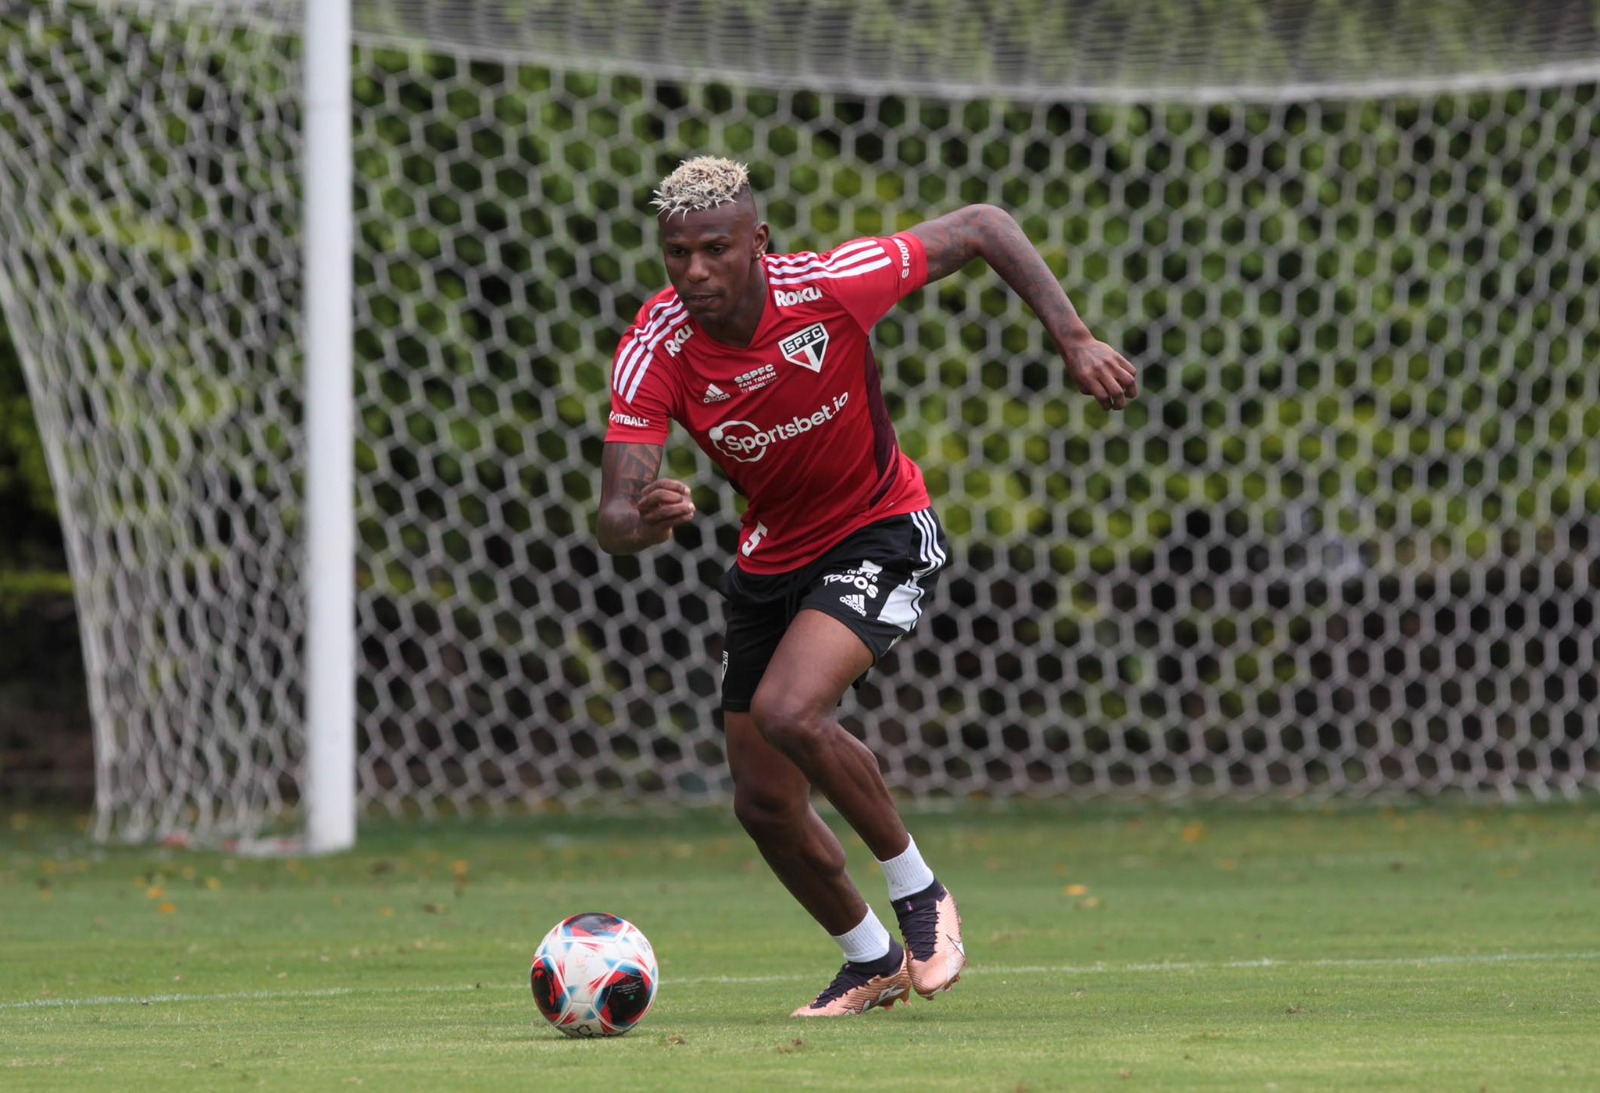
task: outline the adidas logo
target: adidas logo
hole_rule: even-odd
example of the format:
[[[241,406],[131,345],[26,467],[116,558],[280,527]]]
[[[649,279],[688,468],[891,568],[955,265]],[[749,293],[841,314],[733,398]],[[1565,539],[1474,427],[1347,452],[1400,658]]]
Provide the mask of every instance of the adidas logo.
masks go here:
[[[858,594],[840,596],[840,602],[854,610],[860,615],[864,616],[866,611],[864,597]]]
[[[707,386],[703,399],[704,404],[709,404],[726,400],[731,397],[714,383],[713,383]]]

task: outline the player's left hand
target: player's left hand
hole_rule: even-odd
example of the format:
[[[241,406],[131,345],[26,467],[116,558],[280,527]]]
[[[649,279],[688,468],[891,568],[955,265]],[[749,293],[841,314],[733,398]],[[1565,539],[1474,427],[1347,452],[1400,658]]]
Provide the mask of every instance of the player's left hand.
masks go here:
[[[1062,349],[1061,353],[1069,375],[1082,393],[1095,398],[1105,410],[1121,410],[1138,394],[1137,369],[1109,344],[1096,340],[1089,340]]]

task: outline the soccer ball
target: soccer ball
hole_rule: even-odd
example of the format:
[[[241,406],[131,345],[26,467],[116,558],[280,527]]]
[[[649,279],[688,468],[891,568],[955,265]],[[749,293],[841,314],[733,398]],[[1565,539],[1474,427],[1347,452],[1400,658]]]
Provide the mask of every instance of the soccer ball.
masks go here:
[[[533,958],[530,975],[532,995],[540,1013],[558,1029],[571,1037],[604,1037],[624,1034],[642,1020],[654,1002],[659,971],[652,945],[639,929],[619,916],[595,911],[572,915],[554,926],[541,942]]]

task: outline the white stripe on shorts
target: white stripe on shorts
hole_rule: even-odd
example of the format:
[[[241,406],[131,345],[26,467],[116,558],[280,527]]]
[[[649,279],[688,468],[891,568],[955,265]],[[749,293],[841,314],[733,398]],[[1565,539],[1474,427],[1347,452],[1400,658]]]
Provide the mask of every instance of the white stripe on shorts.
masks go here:
[[[944,564],[947,556],[939,546],[936,526],[930,513],[926,510],[910,514],[921,535],[922,544],[920,554],[921,565],[913,571],[913,580],[892,590],[886,598],[878,619],[909,633],[920,618],[922,611],[921,603],[925,590],[914,581],[931,573]]]
[[[948,558],[939,544],[936,525],[930,510],[921,510],[910,515],[922,535],[922,559],[925,564],[914,571],[914,576],[920,577],[932,572],[943,565]]]

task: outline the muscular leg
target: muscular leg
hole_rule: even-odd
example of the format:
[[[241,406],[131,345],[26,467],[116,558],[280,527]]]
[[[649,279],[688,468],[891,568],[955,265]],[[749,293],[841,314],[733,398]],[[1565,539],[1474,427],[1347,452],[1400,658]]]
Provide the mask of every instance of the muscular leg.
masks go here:
[[[753,699],[750,716],[763,739],[786,758],[804,779],[823,793],[880,861],[895,857],[907,848],[911,840],[884,782],[874,753],[841,726],[836,717],[837,704],[848,686],[872,665],[872,653],[848,627],[820,611],[801,610],[788,628],[762,678]]]
[[[810,785],[797,767],[763,738],[750,713],[728,713],[725,717],[725,733],[728,758],[735,785],[734,812],[775,874],[801,905],[832,935],[839,935],[854,927],[866,915],[867,905],[845,871],[846,853],[835,834],[824,822],[810,803]]]
[[[907,943],[904,950],[888,937],[846,873],[844,849],[809,803],[813,785],[827,797],[887,869],[892,864],[901,883],[918,872],[927,873],[883,781],[875,755],[841,726],[834,713],[845,689],[871,665],[871,651],[846,625],[819,611],[805,609],[793,619],[763,673],[748,712],[727,715],[730,766],[734,772],[736,812],[768,862],[793,895],[844,948],[848,961],[833,982],[811,1003],[794,1012],[796,1017],[832,1017],[890,1005],[913,990],[928,998],[954,984],[965,964],[958,913],[948,892],[934,880],[914,898],[896,896],[896,916]]]

